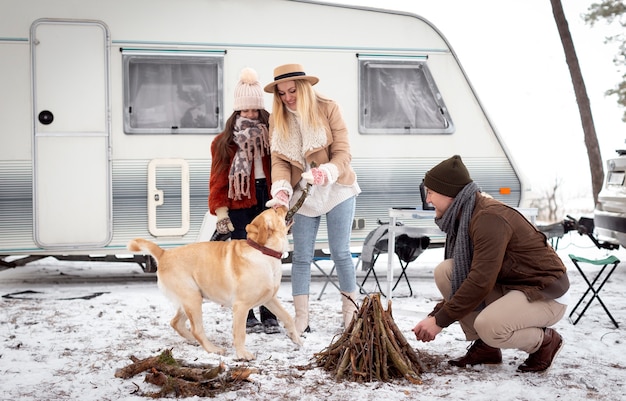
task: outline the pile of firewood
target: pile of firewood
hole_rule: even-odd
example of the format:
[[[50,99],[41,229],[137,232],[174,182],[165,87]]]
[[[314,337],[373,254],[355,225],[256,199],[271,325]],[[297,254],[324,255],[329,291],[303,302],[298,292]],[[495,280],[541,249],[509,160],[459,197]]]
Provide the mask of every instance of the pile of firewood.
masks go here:
[[[144,381],[161,387],[161,391],[153,393],[142,393],[141,395],[152,398],[162,398],[171,394],[178,398],[195,396],[204,397],[213,397],[217,394],[236,389],[246,382],[251,373],[258,373],[255,369],[241,367],[229,369],[222,363],[216,366],[204,365],[188,365],[181,361],[174,359],[170,348],[159,355],[143,359],[139,359],[133,356],[130,357],[132,363],[123,368],[119,369],[115,372],[115,377],[127,379],[143,372],[148,372]]]
[[[396,325],[392,317],[391,302],[389,300],[387,311],[383,309],[380,299],[380,293],[365,298],[359,311],[349,326],[338,339],[321,352],[315,354],[317,365],[332,373],[337,380],[344,379],[359,382],[383,381],[387,382],[393,379],[404,378],[415,384],[422,384],[421,375],[426,369],[415,350],[412,349]]]

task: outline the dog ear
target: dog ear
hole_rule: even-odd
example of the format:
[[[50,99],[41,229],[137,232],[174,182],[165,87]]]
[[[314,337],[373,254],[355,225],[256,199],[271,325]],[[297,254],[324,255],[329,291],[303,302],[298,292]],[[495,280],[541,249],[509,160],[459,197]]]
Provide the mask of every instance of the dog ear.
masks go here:
[[[257,225],[256,226],[254,219],[251,223],[246,225],[246,227],[247,237],[256,242],[258,242],[257,239],[259,232]]]
[[[265,225],[267,224],[261,224],[255,227],[256,231],[257,237],[254,241],[261,245],[265,245],[268,239],[271,228],[267,226]],[[268,219],[264,219],[263,223],[268,223]]]
[[[246,226],[247,237],[251,240],[259,244],[263,245],[267,242],[269,235],[267,230],[269,225],[271,225],[271,219],[267,218],[267,210],[254,218],[251,223]],[[267,209],[271,211],[273,209]]]

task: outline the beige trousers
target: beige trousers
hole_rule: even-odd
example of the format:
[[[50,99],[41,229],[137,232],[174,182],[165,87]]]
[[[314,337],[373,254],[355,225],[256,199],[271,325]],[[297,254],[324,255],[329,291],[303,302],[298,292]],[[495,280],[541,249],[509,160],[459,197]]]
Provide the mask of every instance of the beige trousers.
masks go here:
[[[486,307],[480,311],[474,311],[458,321],[469,342],[480,338],[488,345],[496,348],[517,349],[530,353],[537,351],[543,340],[543,328],[556,324],[565,314],[567,306],[552,300],[546,300],[530,302],[523,292],[515,290],[506,292],[497,284],[485,300]],[[451,292],[451,281],[453,269],[453,259],[446,259],[435,268],[434,275],[435,282],[444,299],[449,300]]]

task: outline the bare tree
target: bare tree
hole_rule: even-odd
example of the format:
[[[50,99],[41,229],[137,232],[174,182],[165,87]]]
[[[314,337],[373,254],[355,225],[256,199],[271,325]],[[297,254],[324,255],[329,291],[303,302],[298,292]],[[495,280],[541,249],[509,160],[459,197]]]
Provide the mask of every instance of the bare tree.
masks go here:
[[[553,187],[546,191],[546,195],[548,211],[549,215],[548,216],[548,221],[554,221],[561,220],[563,217],[558,215],[560,202],[557,196],[557,192],[561,185],[561,180],[555,179]]]
[[[603,0],[599,3],[593,3],[589,6],[588,12],[584,17],[585,21],[592,26],[597,22],[604,19],[608,24],[618,24],[622,29],[615,30],[617,33],[606,38],[606,41],[610,43],[617,43],[619,46],[619,50],[613,61],[617,67],[626,66],[626,37],[623,28],[626,28],[626,3],[622,0]],[[621,107],[626,107],[626,74],[622,74],[622,80],[614,88],[606,91],[606,95],[617,95],[617,102]],[[626,111],[622,117],[622,121],[626,122]]]
[[[591,175],[594,204],[596,204],[598,199],[598,195],[602,188],[604,177],[603,164],[588,96],[573,42],[566,17],[565,17],[562,5],[561,0],[550,0],[555,20],[564,51],[566,59],[573,85],[581,119],[584,135],[584,139],[587,150]]]
[[[538,219],[545,222],[550,223],[561,221],[563,218],[560,206],[562,198],[559,195],[563,180],[557,177],[551,187],[548,188],[544,191],[543,196],[532,201],[531,206],[538,209]]]

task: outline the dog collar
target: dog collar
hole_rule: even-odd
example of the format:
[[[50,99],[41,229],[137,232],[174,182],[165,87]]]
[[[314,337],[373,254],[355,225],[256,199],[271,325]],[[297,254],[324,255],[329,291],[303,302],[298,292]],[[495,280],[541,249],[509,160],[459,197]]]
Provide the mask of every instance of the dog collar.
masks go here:
[[[247,243],[254,248],[260,251],[264,254],[278,259],[282,259],[282,253],[261,245],[255,242],[250,239],[247,239]]]

